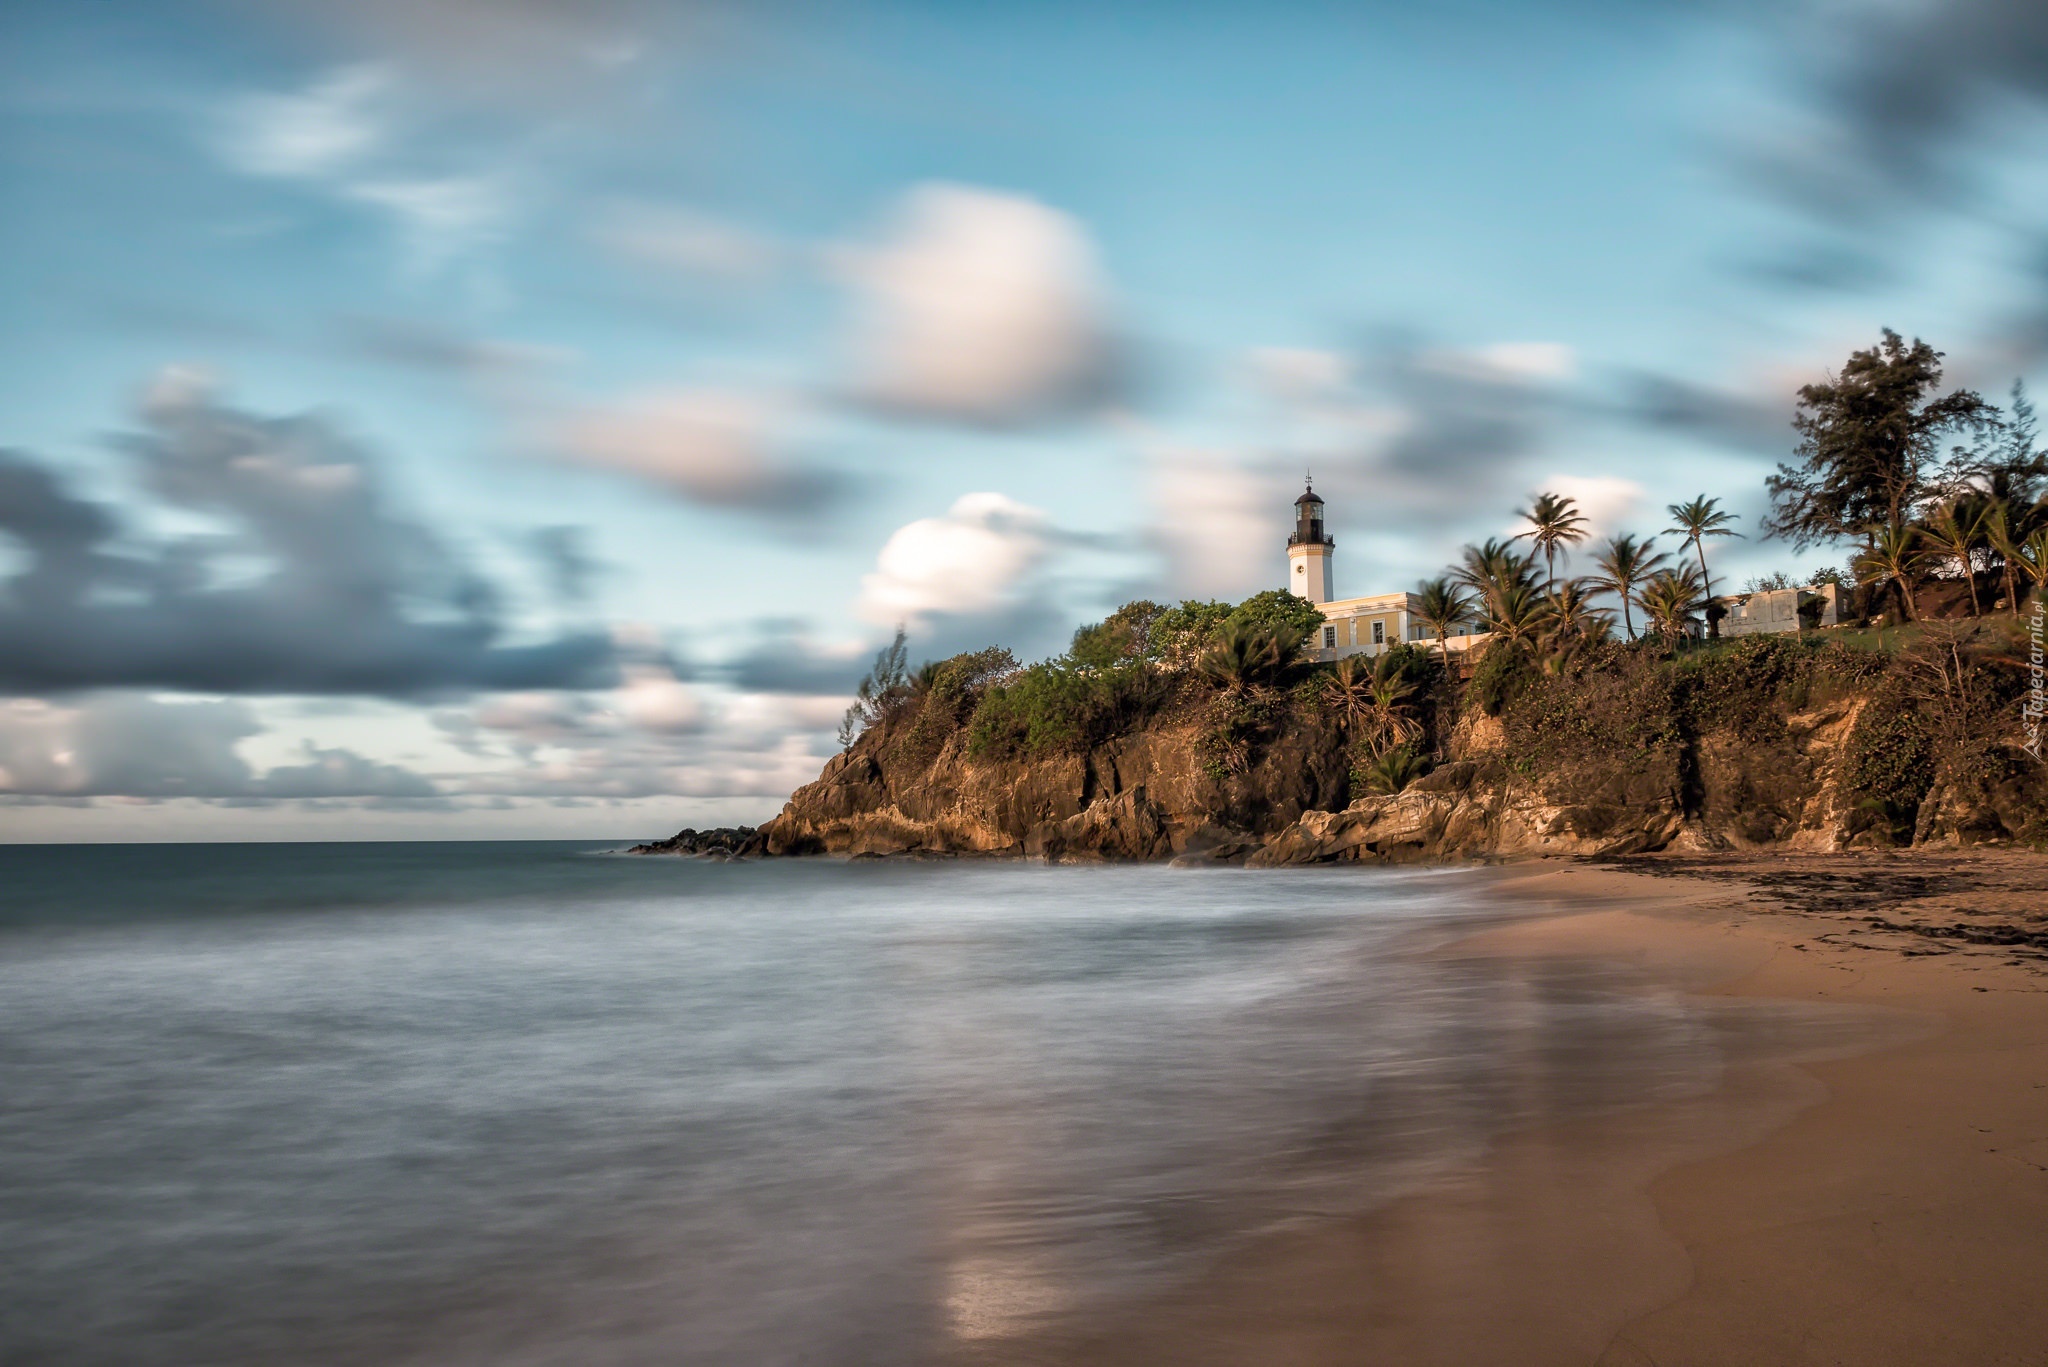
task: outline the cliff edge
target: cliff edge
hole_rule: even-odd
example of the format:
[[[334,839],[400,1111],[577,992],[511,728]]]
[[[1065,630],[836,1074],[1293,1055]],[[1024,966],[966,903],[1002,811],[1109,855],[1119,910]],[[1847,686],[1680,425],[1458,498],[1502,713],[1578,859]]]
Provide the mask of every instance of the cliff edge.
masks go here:
[[[2048,769],[2023,748],[2024,643],[1982,623],[1870,643],[1834,636],[1746,637],[1671,653],[1651,643],[1601,644],[1556,660],[1501,642],[1474,663],[1404,645],[1375,661],[1333,666],[1280,661],[1263,670],[1180,667],[1140,659],[1104,668],[1054,662],[1018,671],[935,664],[876,704],[868,727],[760,831],[767,854],[984,854],[1083,860],[1239,861],[1252,865],[1768,848],[1825,851],[1924,844],[2048,843]]]

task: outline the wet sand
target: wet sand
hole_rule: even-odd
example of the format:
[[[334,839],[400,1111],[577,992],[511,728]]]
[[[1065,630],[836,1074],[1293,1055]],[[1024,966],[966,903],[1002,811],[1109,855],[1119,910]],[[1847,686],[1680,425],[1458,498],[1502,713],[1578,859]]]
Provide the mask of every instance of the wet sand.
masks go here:
[[[1647,983],[1681,985],[1723,1030],[1728,1064],[1718,1090],[1507,1136],[1481,1161],[1367,1215],[1299,1218],[1241,1248],[1194,1283],[1098,1320],[988,1347],[989,1361],[1126,1364],[1657,1364],[1859,1364],[2048,1364],[2048,861],[2028,854],[1787,856],[1524,865],[1502,873],[1499,897],[1553,913],[1498,926],[1436,952],[1457,955],[1564,955],[1630,963]]]

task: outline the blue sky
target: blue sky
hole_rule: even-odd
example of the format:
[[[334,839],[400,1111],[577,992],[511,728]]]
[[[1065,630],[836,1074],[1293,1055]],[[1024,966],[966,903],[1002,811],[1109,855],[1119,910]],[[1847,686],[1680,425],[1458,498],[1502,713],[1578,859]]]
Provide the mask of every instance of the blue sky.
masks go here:
[[[0,416],[0,839],[629,835],[767,816],[824,761],[850,683],[899,620],[922,655],[998,641],[1035,657],[1125,597],[1238,596],[1280,582],[1289,503],[1310,466],[1331,503],[1340,594],[1406,588],[1545,487],[1576,495],[1604,530],[1658,531],[1674,498],[1718,494],[1753,533],[1796,389],[1890,326],[1944,347],[1954,379],[1999,395],[2048,351],[2048,20],[2021,3],[1745,5],[666,5],[294,0],[286,4],[10,6],[0,80]],[[1721,552],[1729,578],[1837,559],[1751,538]]]

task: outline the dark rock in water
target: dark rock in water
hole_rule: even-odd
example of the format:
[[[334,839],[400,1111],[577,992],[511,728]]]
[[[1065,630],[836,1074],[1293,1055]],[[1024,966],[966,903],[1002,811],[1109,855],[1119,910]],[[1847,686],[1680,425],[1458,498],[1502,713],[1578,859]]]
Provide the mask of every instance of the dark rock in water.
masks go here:
[[[636,854],[659,854],[707,858],[717,861],[731,861],[766,853],[767,843],[766,833],[751,827],[733,827],[700,831],[686,828],[666,840],[633,846],[626,852]]]

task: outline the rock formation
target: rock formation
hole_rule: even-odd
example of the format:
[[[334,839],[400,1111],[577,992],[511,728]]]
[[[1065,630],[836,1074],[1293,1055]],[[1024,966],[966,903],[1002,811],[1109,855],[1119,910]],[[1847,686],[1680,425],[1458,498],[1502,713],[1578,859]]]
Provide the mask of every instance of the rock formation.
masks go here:
[[[1171,706],[1084,750],[995,758],[973,754],[967,725],[953,726],[936,747],[906,744],[910,722],[877,725],[828,763],[747,846],[771,854],[893,855],[914,853],[1034,856],[1057,862],[1104,860],[1244,863],[1252,866],[1773,848],[1815,851],[1908,844],[2048,841],[2048,769],[1997,737],[1940,741],[1941,713],[1905,690],[1882,660],[1837,660],[1794,644],[1742,646],[1722,673],[1658,662],[1625,678],[1531,679],[1493,715],[1446,680],[1430,720],[1437,766],[1394,794],[1360,792],[1357,742],[1299,686],[1270,709],[1277,718],[1228,764],[1219,762],[1213,708]],[[1809,657],[1841,672],[1813,675]]]

